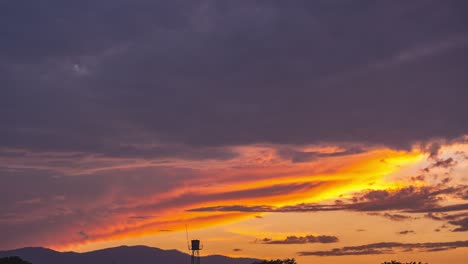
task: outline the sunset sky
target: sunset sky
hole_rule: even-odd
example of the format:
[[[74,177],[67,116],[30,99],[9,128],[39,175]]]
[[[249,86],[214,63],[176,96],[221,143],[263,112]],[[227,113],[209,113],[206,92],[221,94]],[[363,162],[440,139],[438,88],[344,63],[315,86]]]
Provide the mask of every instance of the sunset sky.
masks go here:
[[[468,0],[421,0],[367,1],[326,0],[306,1],[125,0],[35,1],[2,0],[0,6],[0,251],[36,245],[57,250],[83,252],[122,245],[144,245],[187,252],[186,225],[190,237],[203,240],[202,255],[217,254],[237,257],[272,258],[296,258],[300,264],[375,263],[392,260],[464,264],[468,255],[468,15]]]

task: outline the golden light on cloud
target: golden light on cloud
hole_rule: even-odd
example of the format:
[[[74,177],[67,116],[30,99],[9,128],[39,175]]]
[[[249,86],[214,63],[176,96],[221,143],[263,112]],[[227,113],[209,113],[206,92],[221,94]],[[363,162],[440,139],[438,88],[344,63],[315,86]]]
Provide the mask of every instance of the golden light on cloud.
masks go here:
[[[278,207],[300,203],[306,203],[345,198],[352,193],[369,189],[395,189],[405,185],[401,182],[388,181],[387,177],[400,170],[421,161],[425,155],[415,151],[409,152],[384,149],[373,149],[354,154],[335,157],[324,157],[305,162],[294,163],[278,156],[273,148],[259,147],[237,147],[241,152],[237,160],[231,160],[224,164],[220,161],[211,161],[213,167],[195,167],[205,177],[188,179],[181,188],[168,190],[139,202],[137,207],[125,209],[118,217],[110,218],[107,225],[87,230],[89,239],[68,244],[50,245],[55,248],[66,249],[80,248],[79,244],[87,244],[87,249],[94,243],[101,241],[116,241],[136,237],[144,237],[158,234],[160,230],[182,231],[188,221],[193,228],[205,228],[233,222],[253,217],[254,213],[187,212],[191,208],[236,204],[248,206],[265,205]],[[339,148],[335,147],[307,148],[307,151],[322,151],[326,153],[336,152]],[[150,216],[138,218],[137,215]]]
[[[80,210],[92,218],[91,225],[84,225],[79,220],[66,229],[56,229],[53,234],[54,239],[44,238],[43,245],[60,250],[86,251],[123,244],[142,244],[183,249],[182,237],[186,224],[210,244],[211,252],[215,253],[228,243],[249,243],[258,256],[268,256],[268,251],[272,246],[262,242],[254,244],[255,239],[267,238],[280,242],[290,236],[296,237],[303,242],[306,236],[335,235],[334,229],[347,236],[354,236],[351,231],[338,228],[334,215],[348,215],[350,220],[374,218],[365,227],[355,223],[355,229],[368,229],[374,226],[385,225],[386,218],[414,219],[400,212],[376,213],[372,215],[354,211],[320,212],[297,214],[291,219],[297,226],[283,227],[280,219],[289,219],[289,213],[275,213],[274,210],[287,206],[292,207],[303,204],[317,204],[332,205],[350,201],[358,193],[381,190],[395,193],[410,186],[424,187],[439,183],[443,179],[434,175],[450,171],[451,183],[464,183],[467,165],[462,152],[468,150],[468,145],[442,146],[436,160],[418,148],[408,151],[399,151],[386,148],[352,149],[351,151],[339,146],[293,146],[257,145],[232,147],[236,157],[224,160],[206,160],[200,161],[179,159],[167,160],[162,167],[159,160],[113,159],[110,167],[105,157],[103,168],[86,166],[85,173],[109,173],[136,174],[128,177],[138,179],[138,173],[148,173],[147,180],[156,180],[141,189],[133,190],[136,194],[124,196],[128,189],[121,186],[112,187],[108,193],[95,199],[93,204],[80,205]],[[233,206],[233,211],[199,211],[191,209]],[[235,211],[236,206],[243,207],[273,209],[264,211]],[[37,166],[44,168],[47,162],[39,159],[32,164],[25,163],[26,168]],[[441,205],[455,205],[460,201],[448,196]],[[402,220],[399,224],[402,230],[416,229]],[[226,255],[249,254],[249,249],[235,252],[222,252]],[[383,229],[395,236],[400,230],[392,230],[392,224]],[[73,169],[73,177],[87,177],[79,172],[78,167]],[[295,254],[287,246],[277,254]],[[59,204],[68,201],[64,194],[55,202]],[[345,243],[350,239],[338,235],[340,243]],[[121,203],[107,204],[117,198],[122,196]],[[42,211],[31,215],[30,219],[37,219]],[[81,166],[91,159],[77,161]],[[329,225],[321,225],[318,219],[325,221]],[[92,164],[99,164],[100,160],[96,158]],[[438,167],[431,167],[437,162],[442,164]],[[325,249],[327,245],[313,245]],[[309,222],[315,224],[307,229]],[[441,229],[435,224],[432,229]],[[296,245],[306,250],[305,245]],[[224,237],[216,239],[215,234]],[[424,172],[429,167],[432,172]],[[426,177],[416,177],[422,173]],[[362,243],[372,243],[362,239]],[[68,214],[72,209],[63,211]]]

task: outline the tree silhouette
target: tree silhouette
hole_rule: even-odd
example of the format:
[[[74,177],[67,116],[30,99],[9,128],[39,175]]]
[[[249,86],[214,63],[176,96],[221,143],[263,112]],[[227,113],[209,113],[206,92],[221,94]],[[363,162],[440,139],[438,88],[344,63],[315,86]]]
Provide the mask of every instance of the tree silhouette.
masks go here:
[[[268,260],[270,261],[264,260],[260,262],[255,262],[252,264],[297,264],[297,263],[293,257],[292,259],[288,259],[280,260],[282,259],[272,260]]]
[[[20,258],[16,256],[11,256],[13,257],[8,257],[0,258],[0,264],[31,264],[30,262],[23,260]]]

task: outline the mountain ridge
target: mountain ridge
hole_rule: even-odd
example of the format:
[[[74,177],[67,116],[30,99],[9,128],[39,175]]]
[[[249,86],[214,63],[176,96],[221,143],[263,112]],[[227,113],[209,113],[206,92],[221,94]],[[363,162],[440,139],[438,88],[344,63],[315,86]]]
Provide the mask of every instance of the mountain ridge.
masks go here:
[[[144,246],[145,245],[129,246],[124,245],[115,247],[101,249],[82,253],[70,251],[66,252],[61,252],[42,247],[28,247],[4,251],[0,251],[0,257],[17,256],[34,264],[80,264],[84,263],[89,264],[131,264],[135,263],[144,264],[149,264],[168,263],[179,264],[190,263],[190,255],[174,249],[166,250],[154,247]],[[257,260],[253,258],[235,258],[219,255],[202,256],[200,261],[204,264],[250,264]]]

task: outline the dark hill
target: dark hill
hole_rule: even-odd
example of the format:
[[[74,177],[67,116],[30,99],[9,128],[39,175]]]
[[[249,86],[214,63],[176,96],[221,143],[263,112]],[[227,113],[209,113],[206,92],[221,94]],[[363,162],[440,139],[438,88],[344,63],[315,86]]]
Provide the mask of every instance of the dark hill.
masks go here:
[[[0,251],[0,257],[17,256],[34,264],[124,264],[161,264],[165,263],[178,264],[190,264],[190,255],[176,250],[164,250],[157,248],[142,246],[119,246],[121,247],[110,248],[83,253],[69,252],[58,252],[50,249],[42,248],[25,248],[7,251]],[[202,257],[201,263],[206,264],[252,264],[256,259],[238,258],[231,258],[218,255]]]

